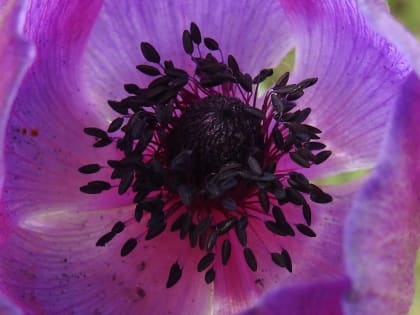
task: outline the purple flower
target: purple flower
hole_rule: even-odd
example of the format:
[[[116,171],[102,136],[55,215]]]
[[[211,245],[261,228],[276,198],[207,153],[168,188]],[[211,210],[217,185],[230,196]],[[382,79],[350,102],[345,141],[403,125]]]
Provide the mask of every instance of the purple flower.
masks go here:
[[[2,223],[0,262],[0,288],[11,300],[29,314],[166,314],[232,314],[254,304],[258,297],[273,287],[293,288],[298,295],[285,291],[284,300],[300,297],[295,288],[308,287],[312,293],[318,282],[339,281],[343,291],[348,287],[343,256],[343,220],[362,181],[327,187],[313,185],[315,179],[344,172],[375,167],[383,134],[410,67],[398,50],[370,26],[353,1],[185,2],[105,2],[31,1],[26,8],[13,3],[2,27],[11,43],[0,60],[14,76],[0,80],[3,184],[1,197]],[[296,66],[289,80],[292,86],[281,80],[261,98],[256,99],[259,83],[292,47],[296,49]],[[38,55],[20,83],[32,54],[31,45],[20,39],[19,13],[26,12],[23,35],[35,44]],[[375,217],[364,222],[374,226]]]

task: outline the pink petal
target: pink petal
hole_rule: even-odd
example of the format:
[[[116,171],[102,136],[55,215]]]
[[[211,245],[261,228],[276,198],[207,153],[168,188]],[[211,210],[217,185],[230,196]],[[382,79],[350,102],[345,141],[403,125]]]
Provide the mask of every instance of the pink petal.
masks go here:
[[[147,242],[141,239],[136,249],[125,258],[120,257],[120,248],[129,237],[135,237],[146,228],[135,223],[127,226],[126,230],[105,247],[95,247],[96,240],[112,227],[114,223],[122,218],[132,216],[132,207],[105,210],[83,211],[61,210],[32,215],[15,227],[14,232],[5,242],[0,253],[0,285],[27,314],[114,314],[134,315],[141,314],[155,315],[166,314],[203,314],[203,310],[210,309],[213,289],[211,285],[206,285],[203,279],[203,274],[196,271],[196,264],[202,253],[199,249],[191,250],[188,241],[181,241],[176,233],[167,232],[155,239]],[[184,270],[180,281],[173,287],[169,289],[165,287],[171,265],[177,261]]]
[[[16,305],[11,304],[9,300],[5,297],[0,295],[0,315],[23,315],[23,313],[18,309]]]
[[[297,232],[295,237],[280,237],[273,234],[265,228],[263,222],[248,229],[248,247],[252,249],[257,259],[258,267],[257,272],[251,272],[243,257],[243,248],[236,239],[232,240],[232,257],[226,267],[218,261],[218,269],[223,271],[223,275],[217,277],[215,284],[215,301],[214,306],[215,310],[227,315],[236,313],[254,305],[263,293],[277,287],[298,285],[340,277],[344,274],[344,264],[342,251],[343,225],[343,220],[349,209],[355,187],[352,185],[324,188],[334,196],[334,202],[326,205],[312,205],[313,222],[311,227],[318,235],[314,238],[309,238]],[[291,257],[293,268],[292,273],[274,264],[269,253],[276,252],[280,253],[285,248]],[[304,223],[299,207],[282,207],[287,218],[291,224]],[[285,303],[279,300],[279,304]]]
[[[74,210],[80,207],[87,209],[99,204],[110,206],[127,202],[131,197],[120,198],[102,196],[96,200],[80,193],[79,187],[86,183],[87,177],[76,172],[80,166],[98,161],[101,154],[106,154],[110,159],[117,153],[115,148],[99,152],[92,147],[93,139],[83,134],[83,128],[89,126],[100,126],[107,123],[98,111],[94,112],[81,90],[81,83],[79,77],[79,64],[85,42],[102,1],[61,1],[46,5],[44,1],[33,1],[30,5],[25,26],[26,33],[37,45],[37,59],[24,80],[11,110],[5,135],[6,139],[3,150],[5,154],[5,185],[2,196],[2,203],[9,219],[14,220],[26,213],[56,209],[73,203]],[[100,123],[96,121],[101,117]]]
[[[144,224],[128,223],[125,231],[104,247],[95,247],[95,242],[119,220],[124,220],[132,217],[133,207],[86,211],[79,211],[68,208],[34,213],[21,220],[3,244],[0,253],[0,286],[22,308],[35,314],[63,314],[73,311],[80,314],[91,314],[96,311],[102,314],[138,314],[139,306],[145,314],[203,314],[203,310],[211,309],[214,314],[229,315],[253,305],[261,294],[278,285],[289,285],[341,276],[343,272],[341,249],[342,218],[348,209],[351,196],[346,190],[353,191],[351,186],[330,191],[336,196],[336,203],[321,207],[314,206],[313,229],[318,233],[318,237],[311,239],[298,235],[292,238],[275,237],[261,228],[257,232],[264,244],[249,231],[249,245],[254,251],[258,261],[258,272],[252,273],[248,268],[242,254],[243,249],[232,240],[232,256],[227,266],[222,267],[219,255],[215,264],[216,278],[214,284],[208,285],[203,281],[204,273],[196,272],[198,260],[205,254],[197,248],[191,249],[188,241],[179,239],[177,233],[167,231],[154,240],[148,241],[140,240],[136,249],[125,258],[120,257],[121,247],[129,237],[138,237],[146,228]],[[271,262],[269,251],[280,251],[283,247],[287,248],[293,259],[293,274]],[[183,269],[183,275],[174,288],[166,289],[165,285],[171,265],[177,261]],[[216,248],[214,252],[220,252],[220,248]]]
[[[0,32],[2,35],[0,38],[0,67],[2,70],[2,74],[0,77],[0,148],[4,147],[4,132],[7,122],[7,118],[10,112],[10,108],[24,74],[33,60],[34,54],[34,50],[32,44],[22,37],[23,21],[23,13],[25,9],[25,1],[11,1],[0,5]],[[0,154],[0,191],[3,183],[3,151]]]
[[[412,34],[393,17],[382,0],[358,0],[361,7],[368,20],[377,31],[397,46],[406,56],[410,61],[411,65],[419,72],[420,70],[420,44],[413,34]]]
[[[406,315],[410,307],[414,289],[414,268],[417,249],[420,245],[420,217],[418,192],[420,169],[418,161],[420,157],[420,151],[416,143],[419,133],[420,109],[420,80],[415,75],[411,75],[405,85],[395,112],[392,126],[387,139],[383,157],[378,167],[359,196],[347,221],[346,230],[345,248],[347,257],[347,269],[353,280],[353,290],[346,306],[346,314],[357,315],[391,314],[400,315]]]
[[[147,41],[156,47],[163,60],[173,60],[176,66],[191,70],[192,62],[184,52],[182,45],[182,33],[184,29],[189,29],[190,23],[195,22],[199,27],[203,37],[211,37],[217,40],[226,58],[230,53],[235,56],[242,70],[255,74],[264,67],[275,67],[290,48],[289,26],[277,1],[226,1],[220,0],[190,1],[130,1],[123,3],[110,0],[105,2],[90,37],[87,54],[84,60],[86,84],[93,87],[89,92],[97,106],[104,106],[108,99],[119,98],[126,95],[123,89],[124,83],[144,83],[146,78],[136,70],[135,66],[145,62],[139,48],[140,42]]]
[[[341,300],[349,288],[349,281],[345,278],[340,278],[333,280],[316,282],[304,285],[290,286],[283,287],[272,291],[268,294],[254,307],[240,314],[241,315],[342,315],[341,304]]]
[[[390,112],[401,84],[409,71],[409,66],[392,44],[382,38],[366,23],[365,19],[353,1],[312,1],[280,1],[292,28],[294,44],[296,48],[296,69],[294,79],[300,79],[311,77],[318,77],[319,81],[314,87],[310,88],[302,100],[301,106],[309,106],[314,110],[310,117],[313,124],[323,130],[322,139],[333,152],[333,156],[325,164],[310,171],[313,175],[323,175],[350,170],[372,168],[378,156],[380,144],[390,116]]]

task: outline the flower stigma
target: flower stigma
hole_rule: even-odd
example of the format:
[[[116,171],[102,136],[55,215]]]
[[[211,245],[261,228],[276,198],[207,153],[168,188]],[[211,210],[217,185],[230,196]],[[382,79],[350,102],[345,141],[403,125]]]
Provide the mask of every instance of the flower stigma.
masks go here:
[[[273,69],[263,69],[255,77],[242,72],[234,56],[229,55],[226,61],[217,41],[208,37],[203,38],[197,25],[191,22],[190,29],[183,32],[182,41],[184,50],[195,66],[194,74],[176,67],[171,60],[162,61],[160,54],[150,43],[141,42],[141,52],[149,63],[136,66],[139,72],[154,79],[144,88],[132,83],[124,86],[129,96],[119,101],[108,101],[109,106],[119,115],[109,125],[107,131],[94,127],[85,128],[84,132],[95,139],[93,146],[99,148],[113,144],[121,153],[121,160],[108,160],[106,165],[94,163],[79,167],[79,173],[94,174],[107,167],[112,169],[111,179],[120,182],[115,187],[119,194],[133,193],[134,211],[133,218],[119,221],[97,240],[96,246],[104,246],[118,234],[123,233],[127,225],[147,220],[146,229],[134,237],[128,237],[119,254],[125,257],[134,250],[139,242],[153,239],[164,233],[170,233],[184,241],[193,249],[202,251],[202,257],[197,263],[197,272],[204,272],[204,281],[209,284],[215,281],[217,269],[213,264],[219,258],[224,266],[230,262],[233,241],[240,243],[244,261],[252,272],[258,271],[258,258],[248,243],[251,228],[257,221],[275,237],[293,237],[297,232],[311,238],[317,235],[311,228],[311,208],[307,200],[317,203],[330,203],[332,197],[307,179],[299,170],[323,163],[332,153],[319,141],[321,130],[304,122],[312,112],[310,108],[296,109],[296,101],[304,94],[304,90],[317,83],[317,78],[310,78],[295,84],[289,84],[289,73],[283,74],[263,98],[256,100],[260,84],[273,73]],[[94,180],[79,188],[82,193],[97,194],[114,188],[109,181]],[[273,263],[292,272],[292,258],[284,247],[280,252],[270,252]],[[175,260],[168,272],[166,288],[174,286],[182,277],[182,266]],[[290,223],[282,207],[287,204],[301,209],[301,221]],[[293,169],[282,169],[282,160],[290,159],[297,166]]]

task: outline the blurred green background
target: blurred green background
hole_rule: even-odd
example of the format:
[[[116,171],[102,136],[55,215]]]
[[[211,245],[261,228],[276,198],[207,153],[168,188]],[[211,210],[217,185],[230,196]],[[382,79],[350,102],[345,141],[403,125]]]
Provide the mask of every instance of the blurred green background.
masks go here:
[[[419,39],[420,37],[420,0],[390,0],[389,2],[393,13],[406,27],[416,34]],[[417,258],[416,271],[416,292],[410,315],[420,315],[420,250]]]
[[[392,11],[394,15],[398,17],[402,23],[406,25],[412,32],[416,33],[419,38],[420,36],[420,0],[390,0],[389,3]]]

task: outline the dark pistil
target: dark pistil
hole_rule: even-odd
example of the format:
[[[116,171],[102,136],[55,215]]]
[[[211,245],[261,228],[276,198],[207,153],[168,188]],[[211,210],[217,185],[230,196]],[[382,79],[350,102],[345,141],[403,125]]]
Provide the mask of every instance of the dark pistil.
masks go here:
[[[200,100],[186,109],[182,116],[174,121],[174,127],[169,134],[166,140],[166,145],[168,164],[172,163],[180,156],[189,152],[188,161],[181,170],[188,179],[186,184],[202,188],[209,175],[214,174],[230,163],[237,163],[242,166],[246,166],[247,160],[251,157],[256,168],[258,163],[255,157],[261,160],[264,145],[263,136],[261,132],[261,120],[246,110],[250,107],[236,98],[225,97],[221,95],[213,95]]]

